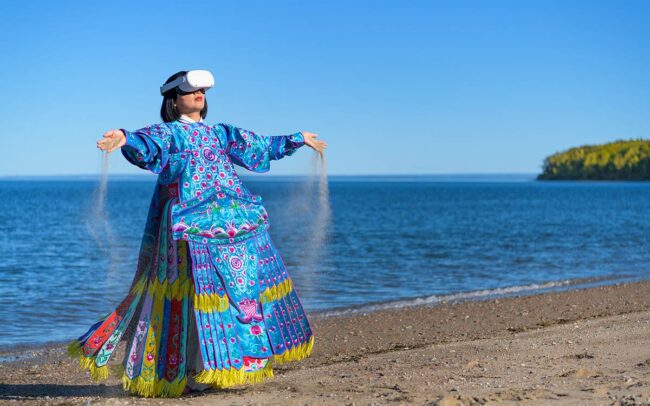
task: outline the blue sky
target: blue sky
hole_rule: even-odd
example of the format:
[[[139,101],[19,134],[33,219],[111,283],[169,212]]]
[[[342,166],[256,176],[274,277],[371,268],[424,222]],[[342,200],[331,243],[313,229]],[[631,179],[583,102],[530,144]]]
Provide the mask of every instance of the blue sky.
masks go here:
[[[416,1],[238,2],[194,1],[181,8],[178,1],[113,2],[63,1],[1,2],[3,23],[0,27],[0,74],[2,78],[0,176],[98,173],[101,157],[94,144],[105,130],[121,127],[135,129],[157,121],[161,98],[157,89],[170,74],[182,69],[209,69],[215,76],[216,86],[208,92],[209,122],[226,122],[270,136],[304,130],[319,133],[328,143],[328,172],[334,174],[529,173],[537,172],[545,155],[573,146],[625,138],[650,137],[650,4],[646,1]],[[306,150],[273,165],[271,173],[280,175],[310,172],[310,151]],[[110,173],[140,173],[118,154],[111,156]]]

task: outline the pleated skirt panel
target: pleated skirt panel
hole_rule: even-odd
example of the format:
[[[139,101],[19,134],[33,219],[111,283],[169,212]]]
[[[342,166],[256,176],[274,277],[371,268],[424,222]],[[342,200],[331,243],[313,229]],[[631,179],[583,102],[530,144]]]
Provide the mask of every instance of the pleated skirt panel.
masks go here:
[[[109,369],[121,377],[125,390],[146,397],[176,397],[182,394],[185,386],[223,388],[241,384],[260,382],[273,375],[272,364],[302,359],[311,353],[314,340],[311,328],[290,277],[266,230],[237,243],[216,245],[172,240],[170,223],[170,209],[173,199],[161,199],[158,190],[152,202],[138,261],[138,268],[128,294],[113,312],[102,318],[68,346],[69,354],[78,358],[81,366],[90,371],[91,377],[97,380],[108,378]],[[110,368],[108,363],[120,341],[127,342],[123,363]]]

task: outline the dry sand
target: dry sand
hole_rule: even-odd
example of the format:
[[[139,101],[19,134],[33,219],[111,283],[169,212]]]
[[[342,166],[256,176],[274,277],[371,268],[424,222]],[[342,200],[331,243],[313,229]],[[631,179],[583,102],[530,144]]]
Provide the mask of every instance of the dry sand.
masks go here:
[[[144,399],[125,395],[117,379],[112,377],[103,385],[95,384],[66,357],[62,346],[38,350],[39,358],[0,365],[0,403],[22,402],[33,404],[194,404],[219,405],[256,404],[328,405],[415,404],[543,404],[610,405],[650,404],[650,282],[635,283],[503,299],[378,312],[367,315],[318,319],[313,322],[316,338],[314,353],[310,359],[277,368],[275,377],[261,385],[220,391],[214,390],[176,399]]]

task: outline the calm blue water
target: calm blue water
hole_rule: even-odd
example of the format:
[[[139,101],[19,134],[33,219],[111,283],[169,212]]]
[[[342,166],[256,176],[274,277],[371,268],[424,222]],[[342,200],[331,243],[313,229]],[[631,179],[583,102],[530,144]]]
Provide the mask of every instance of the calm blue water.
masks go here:
[[[312,312],[385,301],[594,277],[610,277],[616,280],[629,277],[648,278],[650,274],[650,183],[542,183],[520,178],[473,179],[432,177],[406,178],[330,178],[331,225],[327,230],[327,240],[315,257],[307,248],[315,214],[300,204],[307,192],[304,182],[294,179],[248,180],[249,188],[262,195],[271,219],[271,235],[284,258],[305,307]],[[107,234],[91,216],[97,182],[92,180],[0,181],[0,326],[0,345],[30,344],[71,339],[83,333],[98,317],[112,310],[126,293],[133,274],[142,231],[154,183],[151,177],[143,180],[116,180],[109,182],[107,206],[112,233]],[[88,225],[99,230],[103,247],[99,247],[88,231]]]

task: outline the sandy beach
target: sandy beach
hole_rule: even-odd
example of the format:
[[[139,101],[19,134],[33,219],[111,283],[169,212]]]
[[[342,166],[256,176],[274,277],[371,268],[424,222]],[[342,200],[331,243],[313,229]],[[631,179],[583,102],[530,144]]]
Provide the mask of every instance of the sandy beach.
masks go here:
[[[378,312],[365,315],[313,319],[316,341],[312,357],[304,361],[275,368],[275,377],[260,385],[219,391],[213,390],[175,399],[146,399],[125,395],[118,379],[113,377],[101,384],[95,383],[66,356],[62,345],[27,352],[38,357],[0,364],[0,402],[35,404],[200,404],[221,405],[250,404],[332,405],[415,404],[465,405],[484,404],[580,404],[611,405],[650,404],[650,281],[545,294]]]

